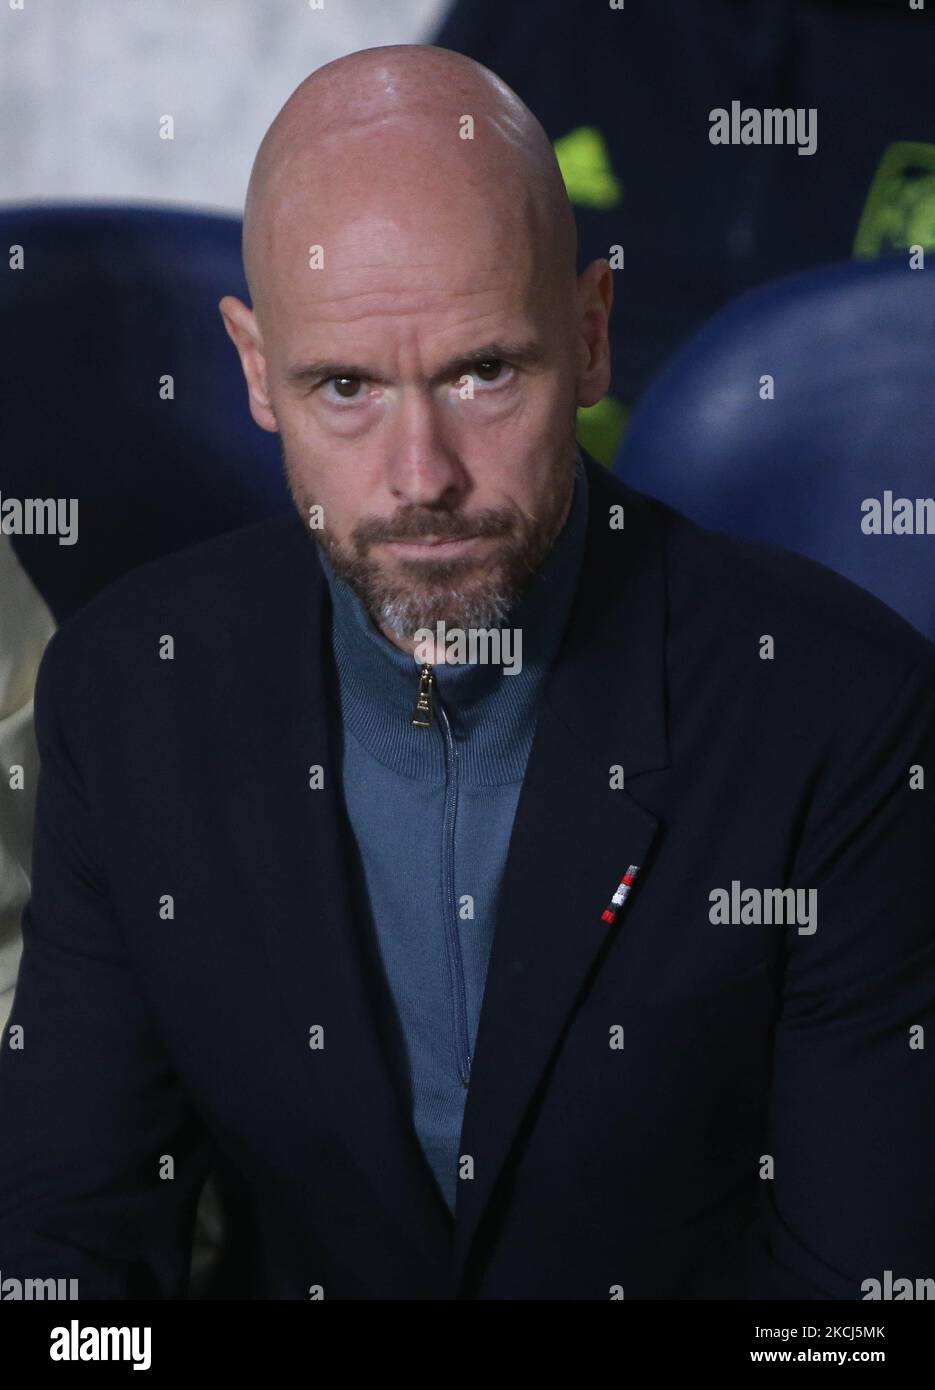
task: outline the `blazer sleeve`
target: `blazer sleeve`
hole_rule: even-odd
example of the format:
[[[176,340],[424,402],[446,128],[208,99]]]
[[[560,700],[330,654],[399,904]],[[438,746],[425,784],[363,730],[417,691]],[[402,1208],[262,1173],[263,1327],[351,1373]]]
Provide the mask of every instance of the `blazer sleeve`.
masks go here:
[[[775,1035],[765,1159],[772,1159],[772,1175],[761,1179],[759,1221],[744,1235],[744,1250],[727,1252],[717,1279],[707,1270],[699,1296],[796,1299],[861,1299],[873,1295],[873,1280],[935,1277],[935,830],[935,655],[924,655],[908,676],[891,678],[887,698],[870,707],[855,697],[842,717],[804,827],[791,886],[815,890],[815,932],[787,925],[784,978]]]
[[[63,658],[61,629],[51,640],[40,667],[36,691],[36,731],[40,760],[34,839],[32,896],[23,916],[23,953],[13,1004],[0,1049],[0,1269],[2,1277],[78,1279],[78,1299],[182,1298],[187,1289],[194,1210],[210,1164],[209,1147],[156,1033],[112,912],[81,776],[58,707],[71,686],[75,666]]]

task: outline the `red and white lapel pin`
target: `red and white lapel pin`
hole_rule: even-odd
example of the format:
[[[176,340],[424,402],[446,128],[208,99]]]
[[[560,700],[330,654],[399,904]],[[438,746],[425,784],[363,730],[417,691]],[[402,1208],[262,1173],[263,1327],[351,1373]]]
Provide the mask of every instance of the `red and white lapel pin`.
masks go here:
[[[640,866],[631,864],[628,868],[612,897],[610,904],[602,913],[601,920],[609,924],[613,924],[620,909],[628,897],[639,870]]]

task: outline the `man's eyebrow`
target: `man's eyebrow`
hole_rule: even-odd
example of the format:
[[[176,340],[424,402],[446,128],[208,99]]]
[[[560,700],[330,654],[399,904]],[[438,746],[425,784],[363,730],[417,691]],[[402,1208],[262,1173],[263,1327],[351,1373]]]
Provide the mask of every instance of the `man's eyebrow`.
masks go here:
[[[428,382],[433,386],[468,372],[483,361],[497,359],[523,367],[535,367],[543,361],[543,352],[535,340],[509,342],[505,341],[487,343],[446,363]],[[333,377],[348,377],[377,382],[382,380],[378,372],[366,365],[336,360],[320,360],[298,366],[287,371],[287,379],[290,385],[298,387],[309,387]]]

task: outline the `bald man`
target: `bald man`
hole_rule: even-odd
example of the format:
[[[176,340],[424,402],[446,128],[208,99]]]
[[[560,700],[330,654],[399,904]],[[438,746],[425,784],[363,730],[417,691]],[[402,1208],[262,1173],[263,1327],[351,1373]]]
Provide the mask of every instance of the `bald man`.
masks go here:
[[[444,50],[403,46],[354,53],[317,71],[290,97],[261,144],[245,201],[244,254],[252,304],[221,301],[258,427],[278,433],[296,513],[212,541],[127,576],[59,629],[44,657],[36,694],[41,777],[23,963],[0,1067],[0,1268],[4,1276],[78,1278],[81,1298],[184,1297],[195,1204],[209,1170],[238,1185],[254,1248],[250,1296],[283,1299],[860,1299],[885,1270],[910,1279],[935,1268],[935,1099],[923,1037],[935,1020],[932,896],[935,650],[890,610],[816,564],[706,531],[612,478],[575,443],[575,412],[607,391],[612,274],[604,259],[576,274],[574,222],[546,136],[517,96],[487,70]]]

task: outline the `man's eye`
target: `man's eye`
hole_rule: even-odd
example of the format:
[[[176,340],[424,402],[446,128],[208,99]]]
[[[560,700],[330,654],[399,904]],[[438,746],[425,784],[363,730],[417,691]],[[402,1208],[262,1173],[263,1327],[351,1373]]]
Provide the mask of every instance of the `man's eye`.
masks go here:
[[[501,359],[484,359],[470,364],[459,376],[456,384],[462,388],[466,378],[473,377],[483,383],[494,384],[501,382],[507,383],[511,378],[508,374],[512,372],[510,365]]]
[[[337,394],[343,399],[354,399],[358,394],[362,379],[350,376],[339,376],[326,379],[323,385],[329,385],[333,383]]]

